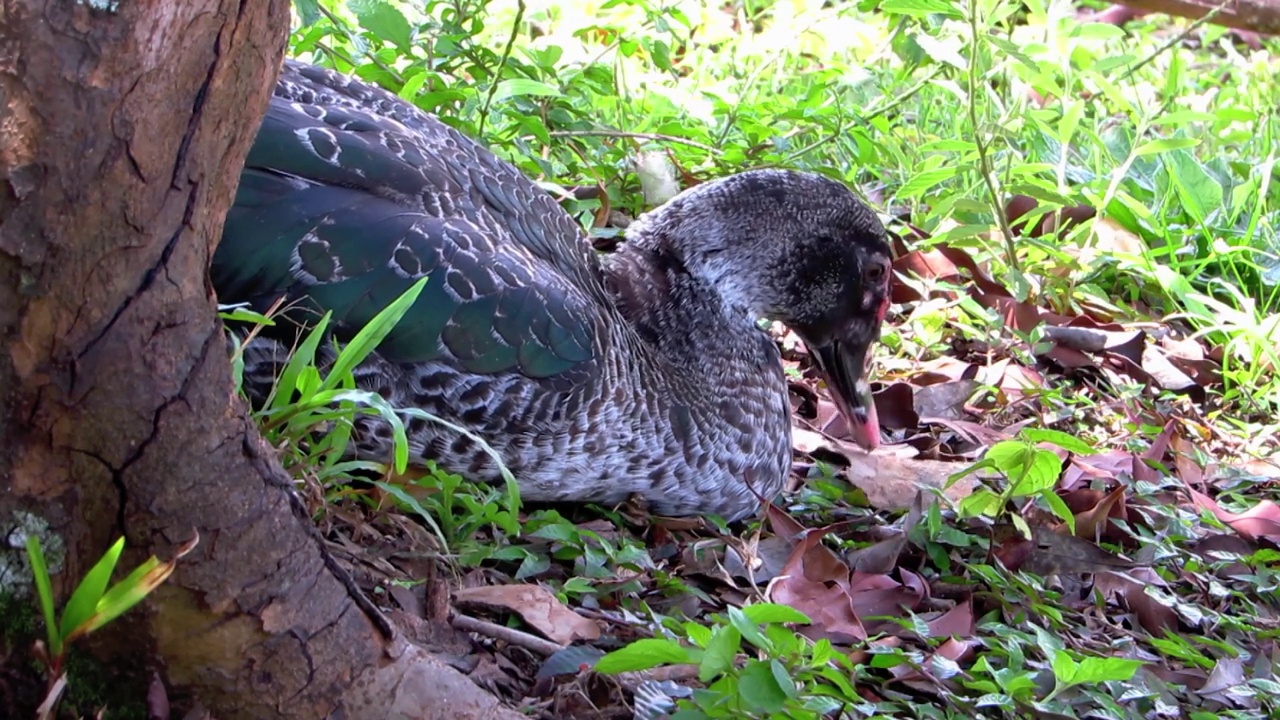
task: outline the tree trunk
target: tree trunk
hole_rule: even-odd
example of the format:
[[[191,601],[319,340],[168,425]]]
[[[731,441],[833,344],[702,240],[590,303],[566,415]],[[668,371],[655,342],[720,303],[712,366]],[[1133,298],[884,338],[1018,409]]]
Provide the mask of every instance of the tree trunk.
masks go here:
[[[115,537],[124,533],[132,552],[126,566],[151,553],[165,557],[198,532],[200,543],[144,607],[126,615],[129,660],[157,668],[177,697],[192,697],[219,717],[497,717],[506,713],[464,677],[398,637],[328,557],[271,451],[264,445],[231,388],[227,351],[207,275],[209,260],[282,57],[289,17],[289,0],[0,0],[0,210],[0,478],[0,524],[9,540],[0,559],[12,567],[14,528],[30,533],[47,523],[46,544],[65,546],[65,562],[59,562],[62,598]]]

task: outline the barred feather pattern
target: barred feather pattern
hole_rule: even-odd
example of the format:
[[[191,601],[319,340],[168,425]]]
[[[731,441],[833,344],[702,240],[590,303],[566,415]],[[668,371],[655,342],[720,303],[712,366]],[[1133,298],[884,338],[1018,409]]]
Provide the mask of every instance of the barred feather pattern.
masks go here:
[[[781,489],[790,465],[789,403],[778,350],[755,322],[761,316],[797,323],[849,310],[846,299],[865,290],[843,276],[801,291],[810,262],[793,261],[811,245],[843,264],[888,254],[879,221],[840,183],[804,173],[756,170],[697,187],[637,221],[622,249],[601,262],[576,223],[548,195],[513,167],[453,129],[389,93],[324,69],[288,61],[249,161],[211,273],[221,302],[249,302],[261,310],[282,296],[298,308],[291,317],[303,323],[330,309],[337,339],[348,338],[420,276],[430,279],[404,321],[355,372],[358,386],[379,393],[394,406],[418,408],[473,430],[494,448],[517,479],[525,500],[617,503],[637,493],[660,515],[718,514],[733,520],[752,513]],[[474,480],[498,480],[496,465],[471,440],[430,422],[408,418],[411,463],[431,461]],[[245,352],[245,384],[252,398],[261,401],[286,359],[293,336],[263,334]],[[391,428],[371,417],[358,420],[353,451],[358,457],[386,461],[391,457]]]

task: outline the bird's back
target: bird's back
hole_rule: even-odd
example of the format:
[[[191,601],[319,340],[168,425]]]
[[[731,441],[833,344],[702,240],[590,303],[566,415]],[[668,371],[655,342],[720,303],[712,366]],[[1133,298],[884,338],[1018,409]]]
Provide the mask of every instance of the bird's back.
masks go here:
[[[355,373],[360,387],[378,392],[395,406],[418,408],[475,431],[497,451],[518,479],[525,499],[612,502],[643,492],[658,513],[714,512],[735,518],[757,507],[754,491],[768,497],[782,482],[789,453],[785,393],[775,351],[748,325],[739,339],[754,360],[707,370],[711,358],[691,357],[672,363],[666,351],[695,328],[667,327],[656,310],[675,302],[661,292],[661,272],[642,263],[633,269],[654,275],[606,282],[598,260],[578,225],[548,195],[514,168],[463,135],[390,94],[323,69],[289,62],[284,70],[249,158],[210,273],[221,302],[250,302],[262,310],[282,297],[298,307],[291,315],[306,322],[329,310],[337,340],[349,338],[424,275],[428,280],[413,308]],[[432,423],[409,421],[411,460],[433,460],[474,480],[497,479],[494,463],[469,440]],[[265,386],[287,356],[293,337],[267,334],[246,351],[246,386]],[[365,458],[388,460],[391,454],[390,430],[383,422],[357,420],[356,451]],[[746,385],[723,384],[726,370],[741,373]],[[627,300],[612,295],[623,284],[640,292]],[[706,316],[684,313],[719,328],[714,309]]]

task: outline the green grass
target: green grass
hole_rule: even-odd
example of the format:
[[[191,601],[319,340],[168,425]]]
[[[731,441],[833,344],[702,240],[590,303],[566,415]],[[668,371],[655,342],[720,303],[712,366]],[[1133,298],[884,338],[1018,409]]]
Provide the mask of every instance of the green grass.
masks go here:
[[[303,3],[289,53],[380,83],[486,144],[547,187],[593,234],[617,234],[594,221],[609,209],[633,216],[648,209],[634,158],[655,150],[698,180],[767,164],[812,169],[842,178],[864,196],[911,251],[948,245],[972,256],[1020,302],[1072,317],[1087,310],[1142,327],[1163,327],[1219,353],[1223,380],[1202,405],[1122,379],[1051,381],[1023,403],[1008,403],[998,385],[977,388],[995,427],[1031,420],[1030,429],[979,461],[998,476],[960,504],[941,503],[905,516],[874,511],[860,494],[826,475],[809,483],[789,508],[810,527],[850,519],[909,537],[902,568],[967,594],[976,616],[963,660],[918,617],[894,617],[895,630],[843,646],[801,635],[808,619],[722,602],[721,587],[692,576],[693,541],[708,553],[750,552],[755,537],[673,532],[640,538],[572,523],[552,510],[529,514],[515,527],[515,499],[434,469],[415,488],[377,485],[407,515],[420,517],[456,562],[552,586],[567,603],[625,609],[643,639],[604,663],[617,669],[692,662],[704,687],[683,703],[680,717],[1016,717],[1051,712],[1069,716],[1142,717],[1171,704],[1202,702],[1197,717],[1251,717],[1276,711],[1277,680],[1261,644],[1280,633],[1268,610],[1277,599],[1276,553],[1256,547],[1238,554],[1197,553],[1198,542],[1224,535],[1220,522],[1178,501],[1191,469],[1127,473],[1088,486],[1102,494],[1119,485],[1140,513],[1120,521],[1124,540],[1088,538],[1089,548],[1137,559],[1156,579],[1137,600],[1175,616],[1174,632],[1146,632],[1095,589],[1075,583],[1072,565],[1009,570],[1007,530],[1081,522],[1058,493],[1059,459],[1040,440],[1072,447],[1071,438],[1043,433],[1051,425],[1104,452],[1146,452],[1170,414],[1234,437],[1229,446],[1203,439],[1205,453],[1275,453],[1280,284],[1276,173],[1280,42],[1250,52],[1219,28],[1149,15],[1122,28],[1078,22],[1071,3],[918,0],[674,2],[631,0],[400,2],[316,0]],[[1031,367],[1045,344],[1043,329],[1022,333],[963,291],[894,308],[879,351],[878,376],[901,379],[940,356],[1007,358]],[[262,419],[297,474],[321,474],[329,501],[369,497],[343,484],[345,434],[303,442],[320,423],[344,422],[319,391],[357,397],[340,374],[324,376],[304,356],[283,382],[304,396],[277,397]],[[1217,705],[1155,669],[1213,671],[1239,661],[1247,667],[1233,691],[1249,702]],[[1277,494],[1273,481],[1225,471],[1214,480],[1218,501],[1241,511]],[[1026,222],[1084,206],[1098,211],[1097,219],[1038,235],[1020,232]],[[823,533],[830,550],[855,554],[885,540],[860,526]],[[1007,208],[1016,195],[1036,201],[1035,211],[1014,221]],[[727,596],[750,606],[762,588],[740,587]],[[687,612],[689,596],[723,612]],[[596,188],[597,195],[564,196],[564,188]],[[904,279],[926,289],[936,281]]]

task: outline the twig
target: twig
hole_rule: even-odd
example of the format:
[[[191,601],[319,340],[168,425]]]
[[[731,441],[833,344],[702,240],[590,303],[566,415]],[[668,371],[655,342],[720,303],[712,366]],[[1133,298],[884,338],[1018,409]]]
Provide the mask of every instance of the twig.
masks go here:
[[[477,134],[483,136],[484,130],[491,104],[501,81],[503,73],[513,49],[514,43],[519,35],[519,29],[526,9],[525,0],[517,0],[517,8],[511,31],[498,66],[493,76],[480,116]]]
[[[714,147],[695,141],[670,135],[610,130],[560,130],[548,132],[551,137],[600,137],[623,138],[669,142],[694,147],[719,156],[722,152]]]
[[[971,3],[969,17],[973,52],[969,62],[968,77],[968,112],[979,160],[979,170],[990,195],[993,211],[1002,232],[1009,268],[1015,272],[1021,272],[1014,241],[1014,235],[1001,201],[1000,190],[997,186],[990,160],[989,149],[982,137],[982,132],[978,122],[977,103],[978,80],[977,76],[978,46],[980,35],[978,24],[978,3]]]
[[[549,656],[561,650],[562,646],[556,643],[518,630],[494,623],[459,614],[455,614],[451,619],[451,625],[460,630],[477,633],[492,638],[502,640],[506,642],[529,650],[542,656]]]
[[[1155,50],[1142,60],[1130,67],[1116,82],[1127,80],[1139,70],[1154,60],[1169,49],[1182,42],[1193,32],[1209,22],[1225,9],[1228,4],[1232,4],[1236,0],[1223,0],[1223,2],[1211,10],[1202,17],[1193,21],[1182,32],[1177,34]]]

